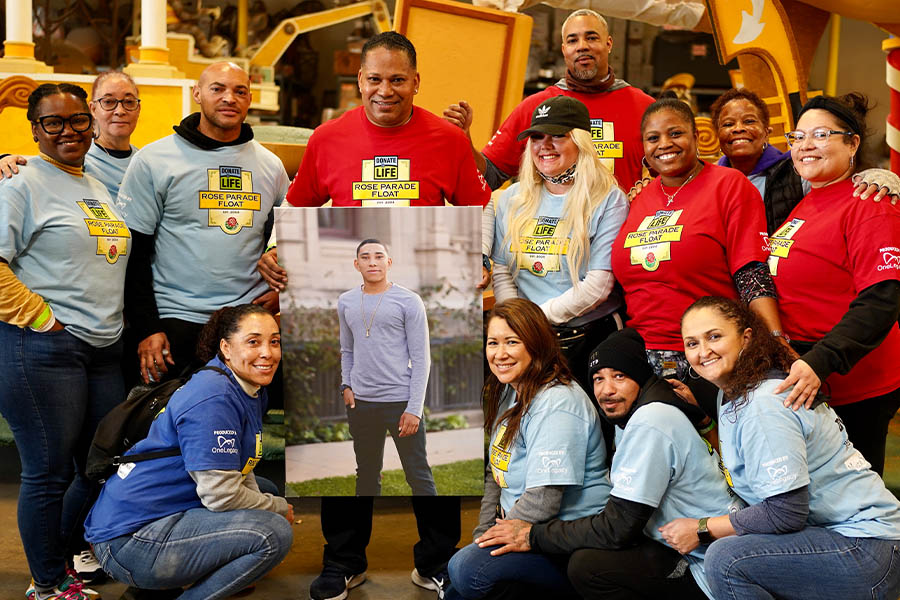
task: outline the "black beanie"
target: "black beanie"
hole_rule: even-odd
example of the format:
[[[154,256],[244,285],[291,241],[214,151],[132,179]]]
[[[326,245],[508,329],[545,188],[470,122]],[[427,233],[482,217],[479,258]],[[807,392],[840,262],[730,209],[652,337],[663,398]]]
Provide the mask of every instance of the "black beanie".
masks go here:
[[[638,332],[631,328],[626,328],[612,334],[592,351],[589,362],[589,376],[592,380],[594,373],[603,368],[610,368],[620,371],[635,381],[642,387],[654,373],[647,359],[644,341]]]

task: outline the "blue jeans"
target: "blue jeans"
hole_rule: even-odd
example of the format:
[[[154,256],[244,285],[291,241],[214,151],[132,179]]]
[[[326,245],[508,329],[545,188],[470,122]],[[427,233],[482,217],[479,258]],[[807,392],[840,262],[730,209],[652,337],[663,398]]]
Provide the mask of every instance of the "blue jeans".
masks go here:
[[[143,589],[168,589],[191,585],[178,600],[211,600],[229,597],[262,577],[281,562],[291,548],[293,536],[291,525],[284,517],[272,512],[260,510],[241,510],[213,512],[203,508],[196,508],[159,519],[144,526],[134,533],[94,544],[94,552],[104,571],[120,582]]]
[[[381,475],[386,431],[390,432],[398,452],[407,482],[410,486],[413,495],[424,496],[436,496],[437,492],[430,467],[427,462],[424,417],[420,423],[417,433],[411,436],[399,437],[399,421],[407,405],[407,402],[373,402],[356,399],[354,408],[347,408],[348,422],[357,463],[356,496],[378,496],[381,492]]]
[[[846,537],[826,528],[807,527],[801,531],[788,534],[752,534],[723,538],[714,542],[705,553],[704,569],[713,594],[717,600],[758,599],[797,599],[824,598],[896,600],[900,591],[900,541]]]
[[[512,581],[552,591],[547,597],[560,597],[576,594],[568,579],[565,570],[565,564],[558,566],[546,555],[531,552],[523,553],[513,552],[497,556],[490,556],[490,552],[499,546],[481,548],[473,543],[459,550],[450,560],[448,567],[451,586],[445,596],[445,600],[454,600],[461,598],[472,600],[487,596],[498,582]]]
[[[18,525],[30,571],[37,585],[49,588],[61,582],[65,575],[66,557],[82,534],[83,522],[93,500],[94,488],[83,475],[87,453],[99,420],[113,407],[125,398],[120,367],[121,342],[102,348],[95,348],[64,331],[39,333],[0,322],[0,412],[10,425],[20,457],[22,468],[18,507]]]

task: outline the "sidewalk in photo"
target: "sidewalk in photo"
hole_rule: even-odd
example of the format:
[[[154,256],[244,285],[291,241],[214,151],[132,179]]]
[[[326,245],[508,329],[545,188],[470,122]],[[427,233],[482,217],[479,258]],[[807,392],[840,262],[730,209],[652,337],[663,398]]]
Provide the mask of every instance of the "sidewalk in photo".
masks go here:
[[[286,472],[286,481],[296,482],[329,477],[355,475],[356,471],[356,461],[352,441],[287,446],[285,450]],[[484,432],[479,426],[466,429],[426,433],[426,445],[429,465],[433,466],[467,460],[483,458]],[[384,470],[403,469],[392,439],[385,436]]]

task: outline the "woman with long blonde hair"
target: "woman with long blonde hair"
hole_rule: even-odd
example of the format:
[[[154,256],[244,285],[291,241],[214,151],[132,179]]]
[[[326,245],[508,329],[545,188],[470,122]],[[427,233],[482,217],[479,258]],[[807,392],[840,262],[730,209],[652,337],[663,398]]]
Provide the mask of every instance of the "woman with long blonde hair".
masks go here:
[[[520,171],[520,181],[512,186],[497,200],[493,250],[495,298],[499,302],[519,295],[539,305],[556,331],[564,354],[577,380],[590,393],[591,387],[587,374],[587,359],[591,349],[611,332],[621,328],[621,319],[616,311],[622,304],[621,297],[615,293],[610,257],[612,243],[627,215],[628,203],[612,175],[600,162],[591,138],[591,122],[585,105],[572,97],[558,96],[547,100],[535,109],[530,127],[520,134],[519,139],[528,138]]]

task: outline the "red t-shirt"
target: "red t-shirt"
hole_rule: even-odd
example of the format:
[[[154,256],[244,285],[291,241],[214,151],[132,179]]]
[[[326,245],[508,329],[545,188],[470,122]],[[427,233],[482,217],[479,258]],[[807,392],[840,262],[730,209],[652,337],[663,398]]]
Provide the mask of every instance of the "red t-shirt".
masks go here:
[[[560,95],[576,98],[587,106],[591,120],[592,137],[601,160],[614,175],[620,187],[627,192],[641,176],[643,152],[640,130],[640,122],[645,109],[655,100],[635,87],[628,86],[612,91],[591,94],[574,92],[552,86],[526,98],[514,109],[481,152],[499,169],[510,176],[517,175],[526,141],[517,141],[517,136],[530,126],[532,113],[537,106],[549,98]]]
[[[299,170],[288,191],[286,198],[291,205],[315,207],[323,205],[330,197],[335,207],[382,206],[426,206],[443,205],[446,198],[453,205],[484,205],[489,201],[491,191],[476,167],[468,138],[459,128],[419,107],[415,107],[410,121],[399,127],[378,127],[367,119],[363,108],[359,107],[319,126],[311,136]]]
[[[659,177],[634,199],[627,219],[614,243],[612,254],[613,273],[624,289],[630,326],[638,330],[649,349],[684,350],[680,329],[682,313],[698,298],[709,295],[738,298],[731,274],[752,261],[765,262],[767,253],[764,211],[757,189],[738,170],[707,164],[694,179],[679,190],[669,207]],[[666,188],[671,195],[677,188]]]
[[[779,295],[779,307],[784,330],[792,339],[815,342],[822,339],[842,319],[856,295],[871,285],[887,280],[900,280],[900,211],[886,202],[876,203],[852,198],[853,184],[848,180],[813,190],[795,207],[786,221],[771,237],[770,269]],[[881,395],[900,387],[900,370],[897,366],[897,358],[900,354],[900,331],[895,325],[883,343],[859,361],[846,376],[834,373],[826,379],[834,405],[840,405]]]

